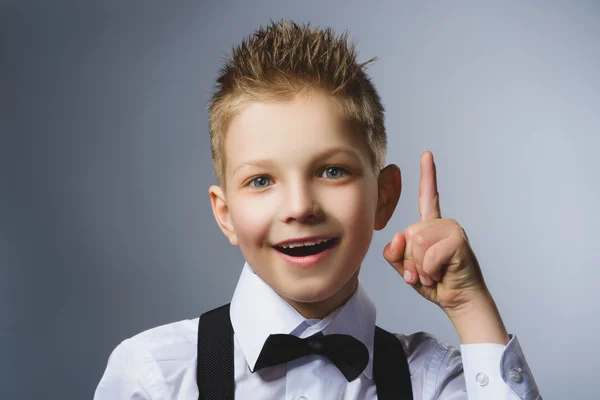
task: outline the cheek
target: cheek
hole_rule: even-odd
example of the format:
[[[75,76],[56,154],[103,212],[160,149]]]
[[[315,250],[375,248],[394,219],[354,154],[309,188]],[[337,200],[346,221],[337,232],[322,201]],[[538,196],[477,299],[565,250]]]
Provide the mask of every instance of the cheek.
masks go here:
[[[358,185],[349,188],[348,191],[335,197],[342,200],[330,205],[330,210],[334,210],[333,213],[338,221],[343,225],[346,235],[351,233],[357,237],[370,237],[374,227],[374,215],[376,204],[376,198],[364,194],[371,193],[373,189],[367,185]]]
[[[241,196],[235,199],[233,205],[230,209],[232,223],[241,246],[258,246],[265,241],[269,230],[269,226],[272,219],[273,207],[265,207],[265,202],[260,200],[254,196]]]

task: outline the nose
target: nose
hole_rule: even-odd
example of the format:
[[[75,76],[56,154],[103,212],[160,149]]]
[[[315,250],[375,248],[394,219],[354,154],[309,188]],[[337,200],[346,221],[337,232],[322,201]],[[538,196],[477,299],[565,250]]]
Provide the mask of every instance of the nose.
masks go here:
[[[304,223],[312,223],[317,222],[322,218],[323,214],[313,186],[307,182],[296,182],[287,186],[281,202],[281,220],[287,224],[294,221]]]

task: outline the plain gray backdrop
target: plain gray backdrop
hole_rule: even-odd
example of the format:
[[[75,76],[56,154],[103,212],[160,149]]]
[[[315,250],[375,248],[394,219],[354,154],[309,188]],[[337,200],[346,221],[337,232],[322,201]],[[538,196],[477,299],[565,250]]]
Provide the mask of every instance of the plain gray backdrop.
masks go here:
[[[376,233],[361,278],[378,308],[378,324],[395,332],[429,331],[453,344],[460,344],[451,323],[438,308],[415,293],[382,258],[382,249],[392,236],[418,220],[419,156],[430,149],[436,159],[443,217],[454,217],[466,230],[509,332],[517,334],[545,399],[598,399],[598,325],[600,162],[600,7],[598,2],[506,2],[286,1],[200,2],[13,2],[0,4],[0,399],[91,399],[112,349],[122,340],[151,327],[191,317],[229,301],[244,261],[238,249],[230,246],[213,220],[207,189],[213,183],[206,109],[222,59],[233,45],[269,20],[290,19],[348,31],[358,46],[361,62],[377,55],[380,59],[368,69],[385,105],[389,145],[388,162],[401,166],[404,187],[398,208],[386,230]]]

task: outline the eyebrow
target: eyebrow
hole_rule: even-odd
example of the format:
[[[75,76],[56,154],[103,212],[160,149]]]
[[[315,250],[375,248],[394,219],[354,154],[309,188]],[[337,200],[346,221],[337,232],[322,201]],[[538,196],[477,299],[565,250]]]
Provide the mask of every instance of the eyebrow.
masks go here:
[[[323,160],[331,157],[337,154],[341,153],[349,155],[354,158],[360,160],[361,158],[358,153],[349,147],[344,146],[325,150],[321,152],[315,156],[313,162]],[[232,170],[231,176],[233,176],[237,171],[246,167],[252,166],[259,167],[265,167],[273,164],[273,161],[268,159],[259,159],[247,161],[237,166]]]

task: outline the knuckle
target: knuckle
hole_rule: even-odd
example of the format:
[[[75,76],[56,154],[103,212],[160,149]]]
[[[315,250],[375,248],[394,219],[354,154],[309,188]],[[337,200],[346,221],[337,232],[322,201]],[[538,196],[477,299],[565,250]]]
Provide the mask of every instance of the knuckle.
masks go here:
[[[457,220],[456,220],[452,218],[447,218],[447,221],[452,224],[460,227],[460,225]]]
[[[423,245],[426,243],[427,239],[425,234],[421,231],[414,234],[414,240],[417,245]]]

